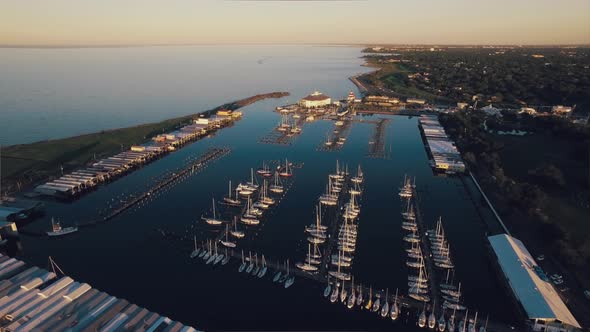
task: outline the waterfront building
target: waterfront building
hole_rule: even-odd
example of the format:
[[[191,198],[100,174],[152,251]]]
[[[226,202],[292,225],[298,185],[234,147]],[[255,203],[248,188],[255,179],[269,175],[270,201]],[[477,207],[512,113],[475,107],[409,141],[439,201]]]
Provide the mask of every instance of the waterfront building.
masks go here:
[[[413,98],[407,98],[406,102],[408,103],[406,104],[412,104],[423,105],[427,102],[423,99]]]
[[[437,116],[421,115],[419,121],[419,127],[420,127],[425,140],[427,149],[431,158],[432,167],[437,171],[445,173],[461,173],[465,172],[466,168],[459,152],[440,124],[438,120]]]
[[[581,331],[580,325],[565,304],[543,271],[537,264],[532,256],[521,241],[505,233],[488,237],[489,244],[491,253],[499,274],[503,280],[521,315],[525,320],[527,325],[534,331],[559,332]]]
[[[561,105],[557,105],[552,107],[552,113],[558,115],[569,115],[572,111],[573,110],[572,107],[565,106]]]
[[[307,108],[313,108],[325,106],[331,104],[331,99],[330,97],[323,94],[320,92],[316,91],[311,94],[303,98],[299,101],[299,105],[302,107]]]

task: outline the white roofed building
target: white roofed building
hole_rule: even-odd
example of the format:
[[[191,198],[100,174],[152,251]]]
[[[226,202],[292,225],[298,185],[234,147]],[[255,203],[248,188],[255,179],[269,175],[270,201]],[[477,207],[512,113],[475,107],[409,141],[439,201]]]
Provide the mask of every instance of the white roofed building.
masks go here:
[[[331,104],[331,98],[317,91],[316,91],[311,94],[303,98],[299,101],[299,105],[306,108],[312,108],[325,106]]]
[[[537,264],[522,242],[514,237],[504,234],[487,237],[492,250],[497,260],[497,264],[514,298],[520,307],[522,313],[526,316],[527,322],[533,331],[561,332],[572,331],[581,331],[580,325],[576,320],[542,270]]]

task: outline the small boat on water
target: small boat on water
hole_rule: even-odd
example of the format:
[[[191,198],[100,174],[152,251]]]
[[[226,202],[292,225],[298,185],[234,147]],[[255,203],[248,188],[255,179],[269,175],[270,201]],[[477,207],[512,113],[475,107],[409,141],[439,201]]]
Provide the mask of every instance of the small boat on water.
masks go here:
[[[250,252],[249,254],[249,264],[246,269],[245,272],[248,274],[250,274],[254,268],[254,263]]]
[[[396,292],[393,304],[392,305],[390,311],[390,318],[395,321],[398,318],[399,314],[399,309],[397,301],[398,299],[398,291],[396,288]]]
[[[53,218],[51,220],[52,226],[52,230],[47,232],[47,235],[51,237],[61,236],[77,232],[78,230],[78,226],[62,227],[60,221]]]
[[[380,294],[376,294],[376,297],[372,307],[371,306],[371,311],[374,312],[378,312],[381,306],[381,303]]]
[[[351,283],[351,291],[346,304],[347,306],[347,308],[351,309],[354,307],[356,299],[356,297],[354,285],[354,276]]]
[[[311,244],[308,244],[308,260],[304,262],[296,264],[296,267],[304,271],[309,272],[314,272],[318,271],[318,267],[310,264],[311,258]]]
[[[224,202],[229,205],[236,206],[240,206],[242,203],[238,196],[238,194],[239,190],[237,188],[235,191],[235,197],[232,197],[232,191],[231,180],[229,181],[228,196],[223,198]]]
[[[361,285],[359,285],[358,289],[358,293],[356,301],[356,305],[360,307],[362,304],[364,299],[363,296],[363,286]]]
[[[444,332],[447,326],[444,314],[444,311],[443,311],[440,316],[437,323],[437,328],[439,332]]]
[[[257,276],[258,273],[260,269],[260,265],[259,267],[258,262],[257,252],[254,257],[255,261],[255,266],[253,270],[252,269],[252,274],[253,276]]]
[[[380,314],[381,314],[381,317],[387,317],[389,313],[389,300],[388,289],[386,289],[386,295],[385,297],[383,306],[382,306]]]
[[[265,276],[267,272],[268,269],[266,265],[266,261],[264,255],[262,257],[262,265],[257,275],[259,279]]]
[[[342,284],[342,288],[340,292],[340,300],[341,302],[346,304],[346,299],[348,295],[348,291],[345,287],[344,281]]]
[[[256,171],[257,173],[258,174],[265,177],[269,177],[272,176],[272,172],[268,166],[265,162],[263,162],[263,166]]]
[[[425,309],[423,309],[419,315],[418,320],[418,325],[419,327],[424,328],[426,326],[427,320]]]
[[[437,323],[435,314],[434,309],[435,306],[433,306],[433,311],[430,314],[427,321],[428,328],[433,329],[436,327],[436,323]]]
[[[241,273],[242,272],[246,269],[247,265],[247,264],[244,258],[244,253],[242,249],[241,255],[242,263],[237,271]]]
[[[277,271],[274,276],[272,280],[272,281],[276,283],[277,282],[281,279],[282,273],[281,271]]]
[[[194,250],[191,252],[190,257],[190,258],[194,258],[198,256],[200,252],[200,250],[197,246],[196,235],[194,237]]]
[[[335,303],[337,301],[339,293],[338,287],[338,283],[336,282],[334,285],[330,298],[330,302]]]
[[[284,188],[279,179],[279,172],[277,171],[273,174],[275,174],[274,182],[269,187],[269,191],[270,191],[274,193],[280,194],[284,192]]]
[[[292,177],[293,173],[292,174],[291,165],[293,165],[289,163],[287,159],[285,159],[285,165],[284,167],[280,169],[279,176],[284,177]]]
[[[372,301],[372,286],[370,286],[369,295],[366,303],[364,308],[367,310],[370,310],[372,307],[373,302]]]
[[[328,281],[326,286],[324,290],[324,297],[326,297],[326,298],[330,295],[331,291],[331,287],[329,277],[328,275]]]
[[[289,276],[289,264],[287,259],[287,276],[288,276],[286,280],[285,281],[284,288],[286,289],[290,287],[294,284],[295,280],[295,276]]]
[[[215,226],[218,226],[224,223],[225,221],[216,218],[216,207],[215,200],[216,199],[212,198],[212,203],[213,217],[211,218],[206,217],[202,217],[202,221],[203,219],[207,224]]]
[[[228,233],[229,227],[228,223],[227,225],[226,223],[225,236],[225,240],[220,240],[220,243],[226,247],[229,248],[234,248],[236,247],[236,243],[231,241],[229,241],[228,237],[229,231]]]
[[[231,235],[236,238],[240,239],[245,237],[245,233],[243,231],[239,231],[237,227],[237,217],[234,217],[234,228],[231,232],[230,230],[230,235]]]

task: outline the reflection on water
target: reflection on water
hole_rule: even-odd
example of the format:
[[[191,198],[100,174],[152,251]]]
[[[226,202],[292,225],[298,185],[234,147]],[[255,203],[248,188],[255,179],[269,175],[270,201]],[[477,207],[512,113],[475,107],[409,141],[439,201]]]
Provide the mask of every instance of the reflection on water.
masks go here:
[[[222,130],[215,137],[194,143],[70,204],[48,203],[47,217],[26,227],[31,230],[47,229],[50,215],[61,216],[64,221],[75,222],[91,216],[110,199],[141,190],[149,179],[179,167],[188,157],[197,155],[213,146],[229,146],[233,152],[213,163],[197,175],[188,177],[150,200],[143,207],[129,211],[104,224],[82,229],[78,234],[58,239],[23,237],[24,249],[23,256],[27,261],[42,265],[51,254],[66,272],[109,293],[115,294],[184,322],[206,329],[310,329],[333,330],[390,329],[406,331],[415,325],[415,312],[403,312],[400,321],[394,323],[370,313],[347,309],[342,305],[330,304],[322,295],[324,285],[300,278],[287,290],[265,279],[252,278],[237,272],[239,261],[214,267],[188,259],[194,233],[200,241],[215,235],[199,220],[201,215],[211,210],[211,197],[220,198],[227,194],[227,182],[249,180],[250,168],[260,167],[263,161],[288,159],[302,166],[295,171],[291,186],[278,206],[239,243],[239,248],[265,253],[267,260],[299,260],[308,251],[303,227],[314,221],[314,211],[317,198],[325,189],[328,174],[334,169],[336,160],[352,169],[361,164],[365,174],[365,179],[356,256],[352,270],[356,281],[380,289],[407,291],[407,269],[400,225],[402,205],[396,192],[406,172],[416,177],[422,211],[428,224],[433,225],[440,214],[443,218],[457,267],[456,278],[462,281],[467,306],[498,319],[511,319],[501,304],[503,300],[485,255],[483,226],[459,179],[434,176],[431,172],[415,118],[396,116],[388,123],[385,138],[392,151],[391,159],[366,158],[374,127],[373,123],[354,123],[343,149],[336,152],[315,151],[333,125],[330,121],[318,121],[305,124],[301,135],[289,146],[258,144],[258,140],[275,126],[280,116],[271,110],[286,100],[268,100],[245,108],[245,117],[233,127]]]

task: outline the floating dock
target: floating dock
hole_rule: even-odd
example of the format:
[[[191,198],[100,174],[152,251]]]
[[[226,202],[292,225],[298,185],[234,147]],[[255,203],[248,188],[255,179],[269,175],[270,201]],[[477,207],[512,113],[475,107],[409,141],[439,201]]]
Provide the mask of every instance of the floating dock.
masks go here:
[[[92,288],[89,284],[78,282],[67,276],[58,276],[58,274],[34,266],[30,266],[19,260],[0,254],[0,331],[115,331],[181,331],[185,332],[197,330],[128,302]]]

